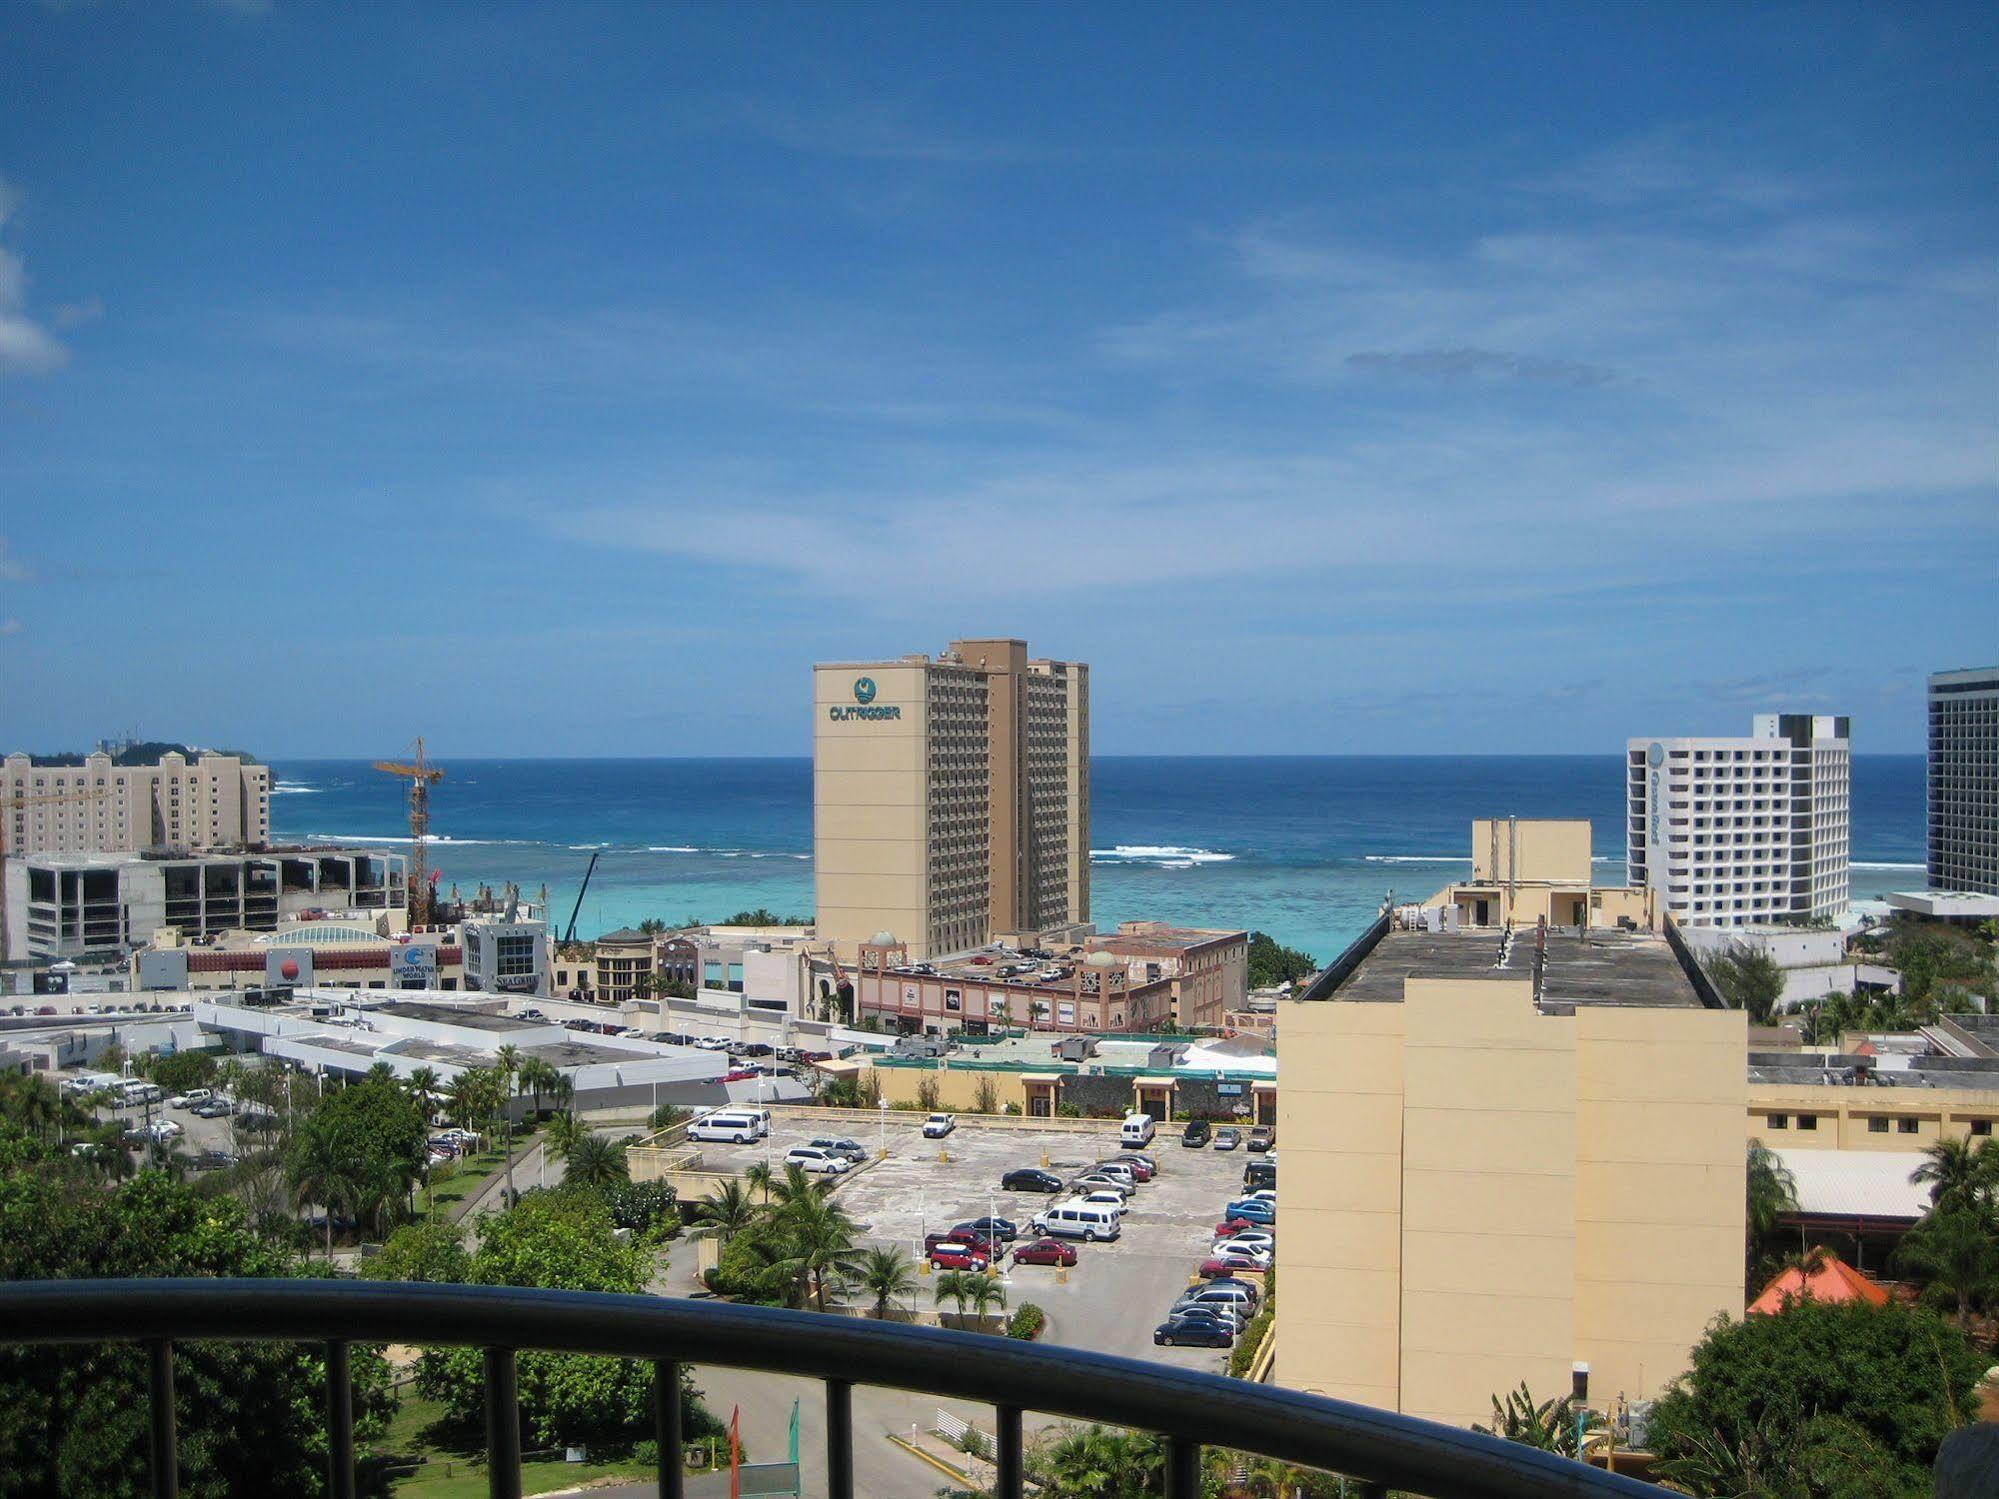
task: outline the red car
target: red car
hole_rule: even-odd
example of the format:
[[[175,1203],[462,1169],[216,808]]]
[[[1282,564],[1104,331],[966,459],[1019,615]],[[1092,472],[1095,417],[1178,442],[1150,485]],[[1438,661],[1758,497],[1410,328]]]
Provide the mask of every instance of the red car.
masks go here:
[[[1062,1266],[1075,1266],[1078,1262],[1078,1252],[1074,1246],[1051,1238],[1042,1238],[1016,1248],[1012,1253],[1015,1264],[1032,1264]]]
[[[1155,1173],[1154,1167],[1144,1160],[1129,1156],[1111,1157],[1108,1163],[1121,1163],[1129,1168],[1136,1183],[1145,1183],[1150,1181]]]
[[[1198,1275],[1204,1279],[1232,1278],[1237,1270],[1256,1272],[1263,1268],[1237,1259],[1205,1259],[1198,1268]]]
[[[929,1250],[928,1258],[932,1266],[938,1269],[986,1271],[990,1262],[985,1254],[969,1245],[947,1241]]]
[[[1257,1223],[1241,1218],[1232,1218],[1216,1225],[1214,1236],[1218,1239],[1231,1237],[1235,1234],[1250,1229],[1268,1229],[1270,1225]]]

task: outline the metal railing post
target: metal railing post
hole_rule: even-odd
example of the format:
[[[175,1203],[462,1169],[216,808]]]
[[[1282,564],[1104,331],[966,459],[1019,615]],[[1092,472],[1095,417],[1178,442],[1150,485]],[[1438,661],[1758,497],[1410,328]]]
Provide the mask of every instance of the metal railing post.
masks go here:
[[[153,1499],[178,1499],[178,1477],[175,1393],[171,1340],[157,1339],[149,1342],[150,1438],[149,1455]]]
[[[996,1416],[995,1464],[996,1468],[995,1499],[1022,1499],[1023,1489],[1022,1448],[1022,1412],[1019,1407],[1002,1405],[995,1408]]]
[[[1201,1447],[1198,1442],[1181,1436],[1168,1436],[1166,1445],[1165,1466],[1165,1499],[1200,1499],[1200,1463]]]
[[[669,1360],[657,1360],[654,1364],[656,1387],[656,1418],[655,1433],[658,1452],[658,1499],[683,1499],[685,1464],[682,1446],[683,1405],[680,1363]]]
[[[826,1383],[827,1409],[826,1451],[829,1499],[853,1499],[851,1404],[852,1387],[849,1381],[828,1379]]]
[[[511,1348],[490,1348],[484,1349],[486,1438],[490,1499],[520,1499],[522,1487],[516,1353]]]
[[[355,1499],[356,1487],[352,1386],[349,1345],[343,1341],[330,1341],[325,1346],[326,1380],[325,1402],[328,1442],[328,1493],[331,1499]]]

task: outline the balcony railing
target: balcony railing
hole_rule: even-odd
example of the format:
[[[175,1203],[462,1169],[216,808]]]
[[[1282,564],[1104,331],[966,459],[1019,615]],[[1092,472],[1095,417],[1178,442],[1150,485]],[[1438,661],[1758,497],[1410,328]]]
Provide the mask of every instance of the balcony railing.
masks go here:
[[[851,1393],[856,1382],[992,1404],[996,1412],[996,1495],[1019,1499],[1023,1487],[1022,1428],[1026,1410],[1163,1434],[1166,1499],[1197,1499],[1202,1447],[1219,1446],[1347,1475],[1375,1494],[1386,1488],[1467,1499],[1658,1499],[1653,1487],[1520,1445],[1362,1405],[1126,1358],[921,1327],[687,1299],[450,1285],[337,1281],[166,1279],[0,1284],[0,1344],[143,1343],[149,1348],[151,1493],[169,1499],[178,1491],[173,1345],[181,1341],[285,1341],[322,1345],[327,1369],[328,1495],[341,1499],[355,1495],[355,1444],[349,1350],[353,1344],[457,1345],[484,1349],[488,1490],[495,1499],[517,1499],[522,1490],[516,1355],[526,1349],[643,1359],[655,1365],[659,1496],[676,1499],[683,1494],[680,1366],[695,1363],[817,1378],[825,1384],[827,1496],[853,1499]]]

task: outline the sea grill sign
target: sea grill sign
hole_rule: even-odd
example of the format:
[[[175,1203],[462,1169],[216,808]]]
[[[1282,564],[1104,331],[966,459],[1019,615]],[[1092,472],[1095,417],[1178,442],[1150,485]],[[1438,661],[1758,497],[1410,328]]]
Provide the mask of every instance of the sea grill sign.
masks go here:
[[[1649,768],[1649,794],[1648,874],[1654,871],[1663,872],[1659,861],[1663,858],[1662,837],[1662,767],[1666,757],[1663,745],[1655,741],[1648,747],[1647,760]]]
[[[829,718],[836,722],[859,720],[900,720],[900,707],[896,705],[878,705],[873,702],[877,692],[877,685],[871,677],[862,676],[853,683],[854,705],[833,705],[829,707]]]

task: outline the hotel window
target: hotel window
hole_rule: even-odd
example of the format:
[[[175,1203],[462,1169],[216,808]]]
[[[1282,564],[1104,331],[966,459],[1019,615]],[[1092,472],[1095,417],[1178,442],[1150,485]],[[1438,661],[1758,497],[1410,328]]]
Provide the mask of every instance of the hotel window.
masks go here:
[[[1800,1131],[1816,1132],[1818,1120],[1817,1116],[1808,1114],[1798,1116],[1797,1126]]]
[[[1896,1122],[1898,1132],[1904,1134],[1914,1134],[1918,1132],[1919,1122],[1916,1118],[1900,1118]]]
[[[1969,1122],[1969,1134],[1974,1137],[1989,1137],[1992,1133],[1992,1121],[1988,1119],[1977,1119]]]
[[[1773,1130],[1782,1130],[1788,1128],[1788,1116],[1783,1114],[1772,1114],[1767,1117],[1767,1126]]]
[[[1889,1121],[1884,1117],[1872,1117],[1867,1120],[1869,1133],[1887,1133],[1889,1128]]]

